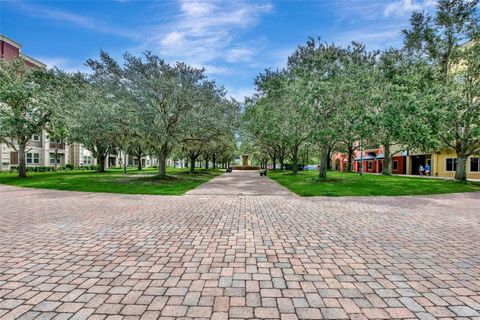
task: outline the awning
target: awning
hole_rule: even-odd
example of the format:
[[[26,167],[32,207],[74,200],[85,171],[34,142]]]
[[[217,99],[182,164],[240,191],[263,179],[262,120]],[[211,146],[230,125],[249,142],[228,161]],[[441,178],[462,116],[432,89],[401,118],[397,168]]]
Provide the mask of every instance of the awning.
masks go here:
[[[357,158],[353,160],[355,161],[359,161],[363,160],[364,161],[375,160],[379,160],[384,159],[384,155],[382,152],[381,154],[375,155],[366,155],[362,158]]]
[[[367,155],[362,158],[357,158],[353,160],[355,161],[360,161],[373,160],[377,159],[377,157],[372,155]]]

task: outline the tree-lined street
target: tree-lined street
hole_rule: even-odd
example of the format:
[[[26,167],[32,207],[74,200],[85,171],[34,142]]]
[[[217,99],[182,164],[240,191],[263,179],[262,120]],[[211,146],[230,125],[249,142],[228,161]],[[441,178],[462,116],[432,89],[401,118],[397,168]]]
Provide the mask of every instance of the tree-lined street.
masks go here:
[[[51,1],[1,1],[0,24],[10,35],[0,35],[0,320],[206,320],[272,319],[277,320],[346,319],[480,319],[480,31],[479,0],[251,1]],[[38,58],[26,55],[16,37]],[[249,79],[249,88],[240,85]]]

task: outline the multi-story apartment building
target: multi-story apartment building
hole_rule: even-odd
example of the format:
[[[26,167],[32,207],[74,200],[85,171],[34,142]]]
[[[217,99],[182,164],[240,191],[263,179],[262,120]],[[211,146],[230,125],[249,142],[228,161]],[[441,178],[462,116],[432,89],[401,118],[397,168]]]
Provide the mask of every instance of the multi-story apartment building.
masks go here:
[[[69,162],[69,156],[68,147],[61,141],[57,142],[49,139],[47,131],[43,130],[37,134],[34,134],[27,145],[26,152],[26,162],[28,167],[43,166],[55,166],[56,161],[58,166],[63,166]],[[27,65],[33,68],[44,68],[47,66],[39,61],[24,54],[21,50],[21,44],[8,38],[4,35],[0,35],[0,59],[5,60],[20,59],[24,60]],[[17,148],[11,147],[16,145],[15,141],[9,141],[10,144],[4,143],[0,143],[0,171],[8,170],[13,166],[17,166],[19,158]],[[57,158],[55,161],[55,154],[57,154]]]
[[[89,166],[96,165],[97,161],[90,150],[86,149],[82,144],[74,143],[69,145],[69,151],[70,156],[69,160],[69,164],[73,165],[75,167]]]
[[[97,165],[97,161],[90,150],[78,143],[67,144],[61,141],[57,142],[49,139],[47,131],[43,130],[37,134],[33,135],[27,145],[25,158],[27,167],[32,167],[55,166],[55,164],[60,167],[69,164],[78,167]],[[23,59],[27,65],[33,68],[46,68],[45,64],[21,52],[22,45],[19,43],[3,35],[0,35],[0,60]],[[14,140],[9,144],[0,142],[0,171],[8,171],[19,164],[18,148],[14,148],[11,144],[16,145]],[[124,154],[117,152],[112,152],[107,158],[105,164],[106,168],[111,167],[122,167]],[[158,165],[157,158],[148,155],[141,158],[142,167],[149,167]],[[182,160],[167,159],[167,165],[175,167],[185,167],[186,161]],[[127,166],[138,166],[138,158],[126,154]],[[55,154],[57,154],[57,160],[55,160]]]
[[[47,133],[43,130],[41,133],[33,135],[27,146],[26,153],[26,161],[27,167],[55,166],[55,154],[57,154],[56,161],[58,166],[63,166],[69,162],[69,154],[67,146],[65,143],[50,140]],[[19,162],[18,152],[8,144],[4,143],[0,143],[0,148],[1,150],[0,155],[1,171],[8,171],[12,167],[18,166]]]

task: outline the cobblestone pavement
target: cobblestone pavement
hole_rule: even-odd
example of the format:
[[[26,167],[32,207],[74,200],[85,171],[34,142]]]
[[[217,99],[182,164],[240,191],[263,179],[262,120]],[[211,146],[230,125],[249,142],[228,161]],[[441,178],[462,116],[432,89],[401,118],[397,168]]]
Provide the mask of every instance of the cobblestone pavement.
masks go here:
[[[417,318],[422,319],[449,318],[480,319],[480,195],[476,193],[419,197],[329,198],[302,198],[291,195],[268,180],[238,174],[224,176],[186,196],[174,197],[78,193],[0,186],[0,319],[7,319],[260,319],[348,319]],[[240,185],[236,189],[250,191],[251,196],[232,191],[231,183]],[[262,181],[263,187],[243,186],[241,180],[249,180],[252,184]],[[221,181],[230,184],[229,192],[222,193]]]
[[[234,171],[230,173],[224,174],[188,192],[187,195],[294,195],[289,190],[265,176],[261,177],[258,170],[253,171]]]

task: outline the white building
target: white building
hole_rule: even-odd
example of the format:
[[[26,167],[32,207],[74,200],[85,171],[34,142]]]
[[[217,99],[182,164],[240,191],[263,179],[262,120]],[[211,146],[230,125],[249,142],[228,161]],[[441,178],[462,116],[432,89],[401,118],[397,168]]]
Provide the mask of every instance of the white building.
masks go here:
[[[45,130],[38,134],[34,134],[27,144],[25,155],[26,163],[27,167],[46,167],[48,166],[55,167],[55,151],[58,147],[56,165],[60,167],[70,162],[68,146],[64,143],[50,140]],[[16,145],[15,141],[11,141],[15,147],[14,149],[10,144],[0,143],[0,155],[1,171],[9,171],[11,167],[15,167],[19,165],[18,145]]]

